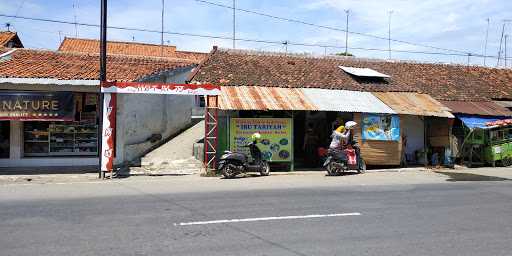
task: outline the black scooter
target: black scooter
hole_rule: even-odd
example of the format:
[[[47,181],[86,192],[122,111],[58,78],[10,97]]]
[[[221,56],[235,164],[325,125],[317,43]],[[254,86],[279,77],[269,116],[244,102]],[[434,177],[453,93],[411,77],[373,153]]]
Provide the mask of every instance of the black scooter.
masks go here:
[[[224,153],[220,158],[218,165],[218,169],[222,174],[226,178],[233,178],[237,175],[242,173],[251,172],[259,172],[261,176],[266,176],[270,175],[270,167],[267,161],[262,158],[262,154],[254,141],[246,146],[249,147],[251,155],[253,161],[249,163],[249,159],[247,155],[242,153],[226,151]]]

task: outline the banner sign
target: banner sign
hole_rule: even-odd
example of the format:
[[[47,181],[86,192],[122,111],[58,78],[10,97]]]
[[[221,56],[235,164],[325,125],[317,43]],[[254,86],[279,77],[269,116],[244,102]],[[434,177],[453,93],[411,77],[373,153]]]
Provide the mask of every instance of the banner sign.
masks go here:
[[[272,162],[291,162],[292,160],[293,149],[292,140],[292,119],[286,118],[232,118],[230,121],[230,150],[234,152],[241,152],[250,156],[249,148],[244,146],[251,142],[251,135],[257,132],[261,134],[261,139],[258,144],[259,149],[262,151],[263,157],[265,159]]]
[[[111,172],[113,169],[114,158],[115,136],[116,112],[116,94],[105,93],[103,103],[103,122],[102,133],[101,140],[102,138],[101,157],[101,171],[106,172]]]
[[[362,140],[372,140],[395,141],[399,141],[400,137],[400,121],[398,115],[388,115],[366,114],[362,114]]]
[[[142,94],[167,94],[190,95],[219,95],[221,91],[220,86],[209,84],[180,84],[158,83],[127,82],[106,82],[101,88],[101,92],[108,93],[119,93]]]
[[[74,119],[74,98],[72,92],[0,92],[0,120],[42,121],[70,121]]]

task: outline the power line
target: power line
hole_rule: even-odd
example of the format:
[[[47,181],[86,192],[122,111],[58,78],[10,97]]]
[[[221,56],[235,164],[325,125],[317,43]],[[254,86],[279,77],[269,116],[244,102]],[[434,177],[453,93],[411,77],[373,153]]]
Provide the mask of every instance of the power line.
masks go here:
[[[346,32],[352,34],[383,40],[388,40],[388,38],[380,36],[359,32],[346,30],[324,25],[320,25],[300,20],[288,18],[281,17],[251,10],[239,8],[234,8],[238,11],[244,12],[252,14],[266,17],[274,19],[306,25],[330,30],[342,32]],[[453,52],[457,52],[465,54],[470,54],[474,55],[474,53],[459,50],[440,47],[411,42],[395,39],[391,39],[391,41],[410,45],[415,46],[434,49],[439,50]],[[197,2],[220,7],[224,8],[233,9],[233,7],[226,5],[209,1],[203,0],[192,0]]]
[[[242,42],[263,43],[268,44],[283,45],[283,41],[262,40],[258,39],[238,38],[234,38],[227,36],[219,36],[199,34],[180,32],[164,31],[165,34],[205,38],[227,40],[234,40]],[[83,23],[77,22],[78,23],[62,20],[58,20],[42,18],[29,17],[0,14],[0,17],[12,18],[35,21],[46,22],[70,25],[74,25],[76,24],[80,26],[91,27],[99,27],[98,24]],[[487,57],[496,59],[496,56],[484,56],[480,54],[462,53],[431,52],[427,51],[419,51],[403,50],[391,49],[392,52],[406,53],[430,55],[457,56]],[[286,45],[302,46],[307,47],[313,47],[337,49],[344,49],[347,47],[342,46],[323,44],[315,44],[295,42],[286,41]],[[115,26],[108,26],[109,29],[154,33],[163,33],[159,30],[125,27]],[[349,47],[347,49],[357,50],[387,52],[389,49],[354,47]]]

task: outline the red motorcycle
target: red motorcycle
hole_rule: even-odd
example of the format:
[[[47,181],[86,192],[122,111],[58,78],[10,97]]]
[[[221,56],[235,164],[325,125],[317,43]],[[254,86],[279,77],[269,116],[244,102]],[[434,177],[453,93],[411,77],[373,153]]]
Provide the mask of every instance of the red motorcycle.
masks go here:
[[[323,154],[326,158],[323,165],[326,168],[328,175],[333,176],[341,175],[346,172],[351,170],[355,170],[359,173],[364,173],[366,170],[366,165],[362,157],[359,157],[360,164],[359,162],[358,164],[356,151],[352,145],[348,145],[342,150],[323,150]]]

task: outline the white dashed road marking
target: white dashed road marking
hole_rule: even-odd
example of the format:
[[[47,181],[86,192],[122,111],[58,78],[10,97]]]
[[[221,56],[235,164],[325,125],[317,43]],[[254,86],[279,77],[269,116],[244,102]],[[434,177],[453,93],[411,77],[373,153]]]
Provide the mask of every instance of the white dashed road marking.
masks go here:
[[[346,213],[324,214],[309,215],[295,216],[288,216],[266,217],[254,218],[236,219],[232,219],[204,221],[190,222],[174,223],[175,227],[176,226],[203,225],[228,223],[247,222],[268,221],[279,220],[303,219],[318,218],[339,217],[350,216],[359,216],[362,214],[358,212],[353,212],[351,213]]]

